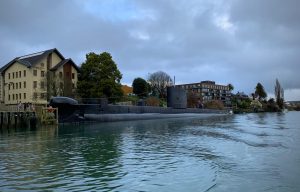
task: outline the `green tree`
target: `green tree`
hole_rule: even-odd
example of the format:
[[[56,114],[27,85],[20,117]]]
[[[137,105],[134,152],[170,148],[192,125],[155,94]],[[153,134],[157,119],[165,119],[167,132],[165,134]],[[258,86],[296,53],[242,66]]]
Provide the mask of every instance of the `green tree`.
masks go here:
[[[230,82],[227,86],[229,87],[229,91],[235,90],[234,89],[234,87]]]
[[[255,89],[255,93],[259,98],[259,100],[264,99],[268,96],[267,95],[262,84],[261,83],[257,83],[257,85]]]
[[[111,101],[118,99],[124,93],[122,93],[120,81],[122,77],[121,73],[118,69],[116,64],[113,60],[111,55],[109,53],[105,52],[98,54],[91,52],[86,55],[86,60],[81,66],[81,71],[77,87],[77,91],[79,95],[83,98],[94,98],[107,97]]]
[[[132,85],[133,89],[133,93],[140,97],[143,97],[147,96],[149,92],[148,87],[148,83],[143,78],[137,77],[139,78],[135,78]]]

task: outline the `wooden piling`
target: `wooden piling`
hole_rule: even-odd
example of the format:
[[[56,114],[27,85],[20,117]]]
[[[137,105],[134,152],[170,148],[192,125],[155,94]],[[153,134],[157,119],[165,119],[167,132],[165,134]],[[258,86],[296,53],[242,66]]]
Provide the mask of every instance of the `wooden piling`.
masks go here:
[[[14,127],[16,128],[20,126],[31,123],[31,124],[33,123],[29,121],[32,119],[36,119],[36,117],[35,112],[26,112],[6,111],[0,111],[0,127],[1,129],[5,127],[9,128],[10,127]],[[38,121],[34,121],[35,124]],[[33,126],[32,124],[31,126]]]

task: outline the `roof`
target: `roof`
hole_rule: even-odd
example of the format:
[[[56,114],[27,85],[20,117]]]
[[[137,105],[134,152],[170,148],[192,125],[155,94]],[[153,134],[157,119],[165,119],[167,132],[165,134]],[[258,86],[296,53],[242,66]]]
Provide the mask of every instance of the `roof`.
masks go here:
[[[0,73],[4,72],[6,69],[16,61],[17,61],[17,58],[14,59],[5,65],[1,68],[0,69]]]
[[[202,85],[204,84],[207,85],[213,85],[227,87],[228,85],[215,84],[215,82],[213,81],[200,81],[202,82],[195,83],[181,84],[174,85],[177,86],[192,85],[200,85],[198,84]]]
[[[51,49],[43,51],[30,54],[21,56],[19,57],[14,58],[14,59],[5,65],[0,69],[0,72],[3,73],[13,64],[16,62],[18,62],[26,66],[27,67],[31,67],[37,63],[41,60],[48,56],[50,54],[54,52],[61,57],[61,59],[65,60],[65,59],[61,53],[55,48],[54,48],[52,49]]]
[[[79,71],[79,69],[77,65],[75,64],[71,58],[67,58],[69,59],[65,59],[60,62],[49,70],[51,71],[55,71],[56,70],[67,63],[71,63],[76,70]]]

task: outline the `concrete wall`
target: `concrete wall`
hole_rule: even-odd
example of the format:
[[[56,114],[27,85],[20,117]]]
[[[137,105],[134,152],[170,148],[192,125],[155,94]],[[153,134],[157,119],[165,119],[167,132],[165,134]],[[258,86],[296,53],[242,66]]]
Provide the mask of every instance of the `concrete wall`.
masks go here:
[[[0,103],[3,103],[4,101],[4,86],[3,77],[1,73],[0,74]]]
[[[5,82],[4,90],[5,94],[5,98],[4,100],[5,104],[15,104],[20,101],[23,102],[28,102],[32,94],[32,81],[30,69],[28,68],[24,65],[17,62],[15,62],[12,66],[8,68],[5,72],[4,78],[5,78],[4,82]],[[26,82],[26,87],[24,87],[24,82]],[[24,70],[26,74],[24,77]],[[18,73],[18,77],[17,78],[16,73]],[[16,84],[18,84],[18,89],[16,85]],[[21,71],[21,75],[20,77],[20,73]],[[18,95],[18,99],[17,97],[16,95]]]
[[[5,71],[5,85],[4,90],[6,94],[5,97],[5,104],[15,104],[18,102],[29,102],[43,104],[47,102],[46,100],[40,97],[42,92],[46,94],[47,89],[46,80],[46,72],[47,72],[46,68],[45,59],[43,59],[37,64],[33,67],[29,68],[24,65],[20,63],[16,62],[10,67]],[[37,86],[35,89],[32,85],[35,80],[37,82]],[[44,83],[44,88],[41,88],[42,80]],[[38,75],[34,76],[34,71],[35,69]],[[37,95],[37,99],[34,98],[34,93],[38,94]],[[16,84],[18,84],[18,89],[16,88]],[[18,77],[16,77],[16,73],[18,73]],[[44,73],[44,77],[42,77],[42,73]],[[8,88],[10,83],[10,89]],[[21,71],[21,76],[19,75]],[[11,85],[14,84],[14,86]]]
[[[56,70],[54,74],[55,74],[56,78],[55,77],[55,81],[57,81],[57,87],[60,87],[60,83],[66,84],[65,83],[64,75],[66,74],[66,71],[65,71],[63,66],[60,67]],[[76,89],[78,80],[78,73],[76,69],[75,69],[73,65],[71,65],[71,70],[69,71],[70,73],[71,86],[70,84],[71,87],[73,83],[74,85],[74,89]],[[62,75],[61,79],[59,75],[61,73]],[[72,78],[72,74],[74,74],[74,79]],[[61,90],[61,93],[63,93],[63,90]],[[62,96],[62,94],[59,94],[59,96]],[[69,64],[64,64],[67,65]],[[64,90],[64,87],[63,88]]]
[[[74,78],[73,80],[72,76],[71,77],[72,79],[72,84],[73,82],[75,89],[77,87],[78,77],[78,73],[76,69],[75,69],[73,65],[71,69],[71,73],[72,74],[70,75],[74,74]]]
[[[61,61],[63,60],[54,52],[51,54],[52,59],[51,57],[51,61],[52,61],[50,65],[51,67],[50,68],[54,67],[56,65]]]

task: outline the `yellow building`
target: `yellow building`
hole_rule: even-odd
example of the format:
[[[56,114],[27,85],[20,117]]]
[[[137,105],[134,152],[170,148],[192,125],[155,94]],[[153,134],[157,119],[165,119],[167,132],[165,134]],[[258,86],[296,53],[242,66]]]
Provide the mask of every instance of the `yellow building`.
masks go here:
[[[77,83],[79,69],[75,63],[70,59],[65,59],[63,55],[55,48],[53,49],[47,50],[31,54],[18,57],[14,59],[0,69],[0,102],[7,104],[25,103],[26,102],[38,104],[46,104],[49,99],[53,96],[63,96],[74,97],[74,93]]]

